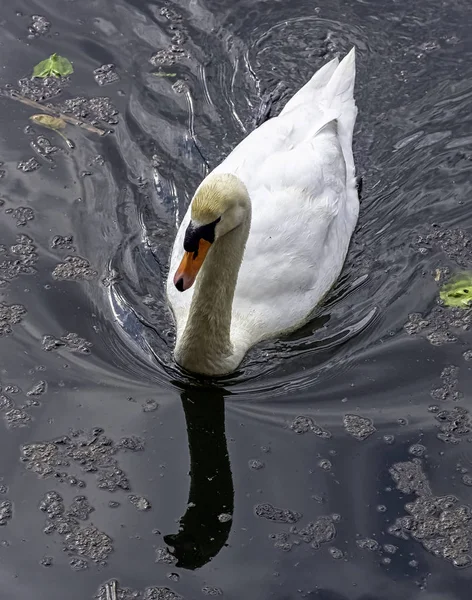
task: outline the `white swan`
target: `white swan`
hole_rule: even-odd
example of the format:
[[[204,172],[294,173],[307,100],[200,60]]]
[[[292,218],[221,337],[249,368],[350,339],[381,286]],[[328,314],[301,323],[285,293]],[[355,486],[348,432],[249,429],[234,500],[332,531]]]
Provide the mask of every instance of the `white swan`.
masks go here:
[[[355,76],[355,48],[339,63],[336,58],[323,66],[288,102],[279,116],[271,119],[250,134],[200,184],[177,233],[172,253],[166,293],[177,324],[177,337],[174,355],[178,364],[190,371],[211,376],[230,373],[237,368],[249,348],[260,341],[296,329],[308,320],[312,311],[333,285],[341,270],[358,216],[359,206],[352,149],[352,135],[357,112],[353,95]]]

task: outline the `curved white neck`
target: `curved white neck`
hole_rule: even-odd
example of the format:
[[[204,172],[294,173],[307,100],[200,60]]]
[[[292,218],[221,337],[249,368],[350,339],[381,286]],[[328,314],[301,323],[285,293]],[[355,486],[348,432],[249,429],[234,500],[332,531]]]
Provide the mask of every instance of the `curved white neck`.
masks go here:
[[[250,228],[251,212],[249,205],[246,217],[241,224],[215,241],[210,249],[195,283],[195,288],[185,329],[176,344],[175,355],[177,362],[187,370],[209,375],[220,375],[230,372],[236,368],[242,358],[234,347],[231,338],[232,305],[238,276]]]

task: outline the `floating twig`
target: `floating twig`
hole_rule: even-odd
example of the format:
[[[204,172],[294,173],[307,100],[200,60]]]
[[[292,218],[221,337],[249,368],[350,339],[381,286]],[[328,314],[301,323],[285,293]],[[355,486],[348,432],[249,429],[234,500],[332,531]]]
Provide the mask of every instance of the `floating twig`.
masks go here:
[[[55,109],[30,99],[22,95],[15,91],[10,91],[6,92],[2,90],[1,95],[12,98],[22,103],[35,109],[49,114],[57,118],[60,118],[70,124],[83,128],[90,132],[102,136],[106,135],[108,131],[94,126],[76,118],[59,112]]]

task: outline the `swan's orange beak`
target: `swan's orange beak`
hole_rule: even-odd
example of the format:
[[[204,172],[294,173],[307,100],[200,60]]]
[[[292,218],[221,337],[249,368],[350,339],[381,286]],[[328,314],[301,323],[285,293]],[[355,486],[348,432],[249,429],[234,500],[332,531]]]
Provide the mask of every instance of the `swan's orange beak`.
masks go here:
[[[185,252],[182,260],[174,276],[174,284],[179,291],[184,291],[188,289],[192,286],[203,263],[208,251],[212,243],[200,238],[198,250],[197,252]]]

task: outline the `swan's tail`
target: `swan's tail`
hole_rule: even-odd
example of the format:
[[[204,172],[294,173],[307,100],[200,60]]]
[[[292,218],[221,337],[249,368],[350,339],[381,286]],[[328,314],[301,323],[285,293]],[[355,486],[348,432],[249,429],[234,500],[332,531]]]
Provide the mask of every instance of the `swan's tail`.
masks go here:
[[[357,114],[357,109],[354,98],[354,88],[356,71],[355,58],[355,48],[352,49],[339,64],[326,85],[323,91],[323,97],[321,101],[322,108],[325,112],[328,119],[336,118],[338,122],[338,134],[349,175],[354,176],[354,164],[352,152],[352,145],[353,131]]]
[[[314,98],[320,97],[322,91],[327,85],[329,83],[339,64],[338,58],[335,58],[321,67],[303,87],[289,100],[280,114],[280,116],[286,115],[287,113],[300,106],[313,101]]]
[[[354,88],[356,71],[355,58],[355,47],[340,62],[335,58],[319,69],[305,85],[289,100],[279,116],[290,119],[292,114],[295,120],[299,121],[303,113],[307,127],[301,133],[304,139],[314,138],[319,132],[331,122],[336,121],[337,129],[337,136],[340,142],[347,169],[347,185],[354,190],[355,174],[352,146],[353,132],[357,114],[357,110],[354,98]]]

